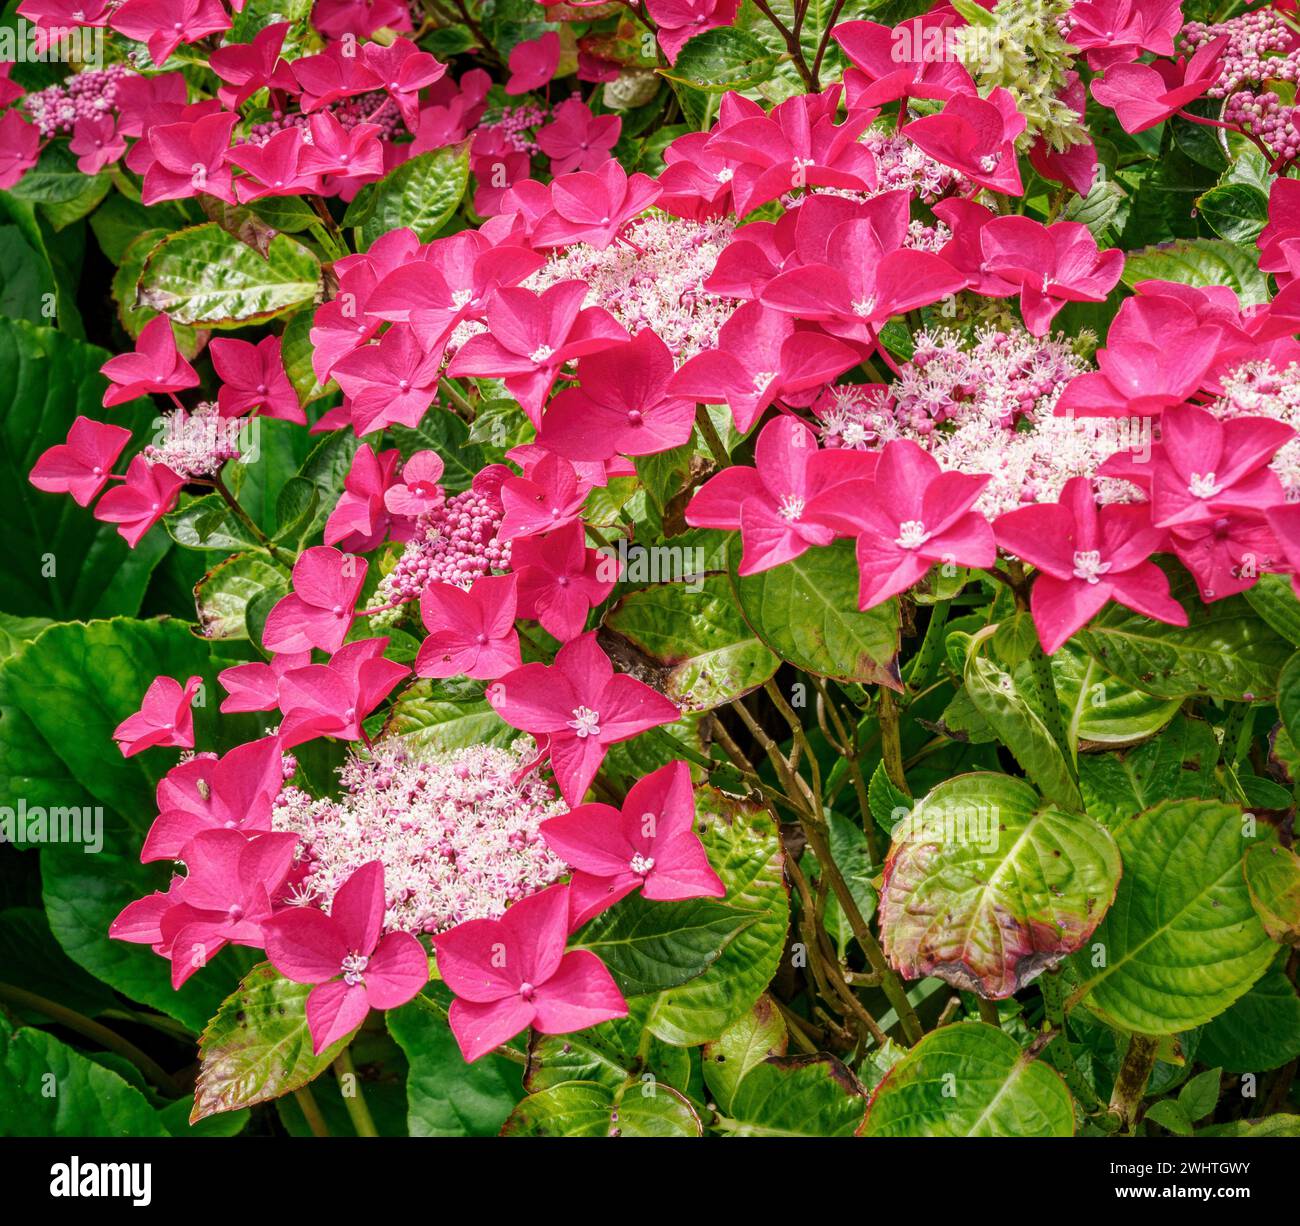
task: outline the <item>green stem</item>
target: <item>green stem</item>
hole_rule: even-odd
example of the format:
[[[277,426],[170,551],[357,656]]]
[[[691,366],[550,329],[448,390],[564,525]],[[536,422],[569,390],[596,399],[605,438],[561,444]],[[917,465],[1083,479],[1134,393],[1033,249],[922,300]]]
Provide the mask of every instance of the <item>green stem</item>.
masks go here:
[[[439,384],[439,389],[455,407],[459,416],[468,424],[472,424],[476,417],[476,411],[465,395],[459,390],[449,378],[442,378]]]
[[[153,1059],[129,1041],[103,1025],[63,1005],[22,988],[5,983],[0,983],[0,999],[14,1006],[41,1013],[53,1021],[129,1061],[153,1084],[164,1093],[175,1096],[185,1093],[185,1089]]]
[[[268,536],[258,527],[225,484],[220,475],[216,474],[212,479],[213,486],[219,496],[223,499],[239,521],[269,554],[273,561],[286,565],[290,562]]]
[[[882,685],[879,689],[879,705],[878,718],[881,732],[882,754],[887,774],[894,786],[907,796],[911,795],[905,776],[902,752],[899,710],[893,692]]]
[[[1001,1029],[1000,1016],[995,1002],[977,995],[977,1006],[981,1021],[996,1028]]]
[[[1069,744],[1061,711],[1061,707],[1052,676],[1049,659],[1035,638],[1028,661],[1047,730],[1061,747],[1066,764],[1072,778],[1077,782],[1076,748]]]
[[[358,1137],[375,1137],[379,1135],[365,1099],[360,1078],[357,1074],[351,1058],[349,1049],[345,1048],[333,1062],[333,1068],[338,1079],[345,1107]],[[347,1093],[344,1078],[350,1075],[354,1094]]]
[[[730,465],[730,458],[715,427],[705,405],[697,406],[696,424],[710,452],[721,469]]]
[[[309,1086],[304,1086],[294,1092],[295,1098],[314,1137],[326,1137],[330,1136],[329,1128]]]

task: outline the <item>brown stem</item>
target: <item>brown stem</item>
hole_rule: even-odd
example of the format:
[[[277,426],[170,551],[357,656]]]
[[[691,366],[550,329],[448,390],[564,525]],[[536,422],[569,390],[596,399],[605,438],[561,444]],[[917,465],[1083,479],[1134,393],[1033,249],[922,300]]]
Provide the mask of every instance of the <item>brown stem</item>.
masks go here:
[[[1110,1101],[1110,1109],[1119,1119],[1121,1129],[1127,1133],[1132,1133],[1146,1088],[1155,1062],[1158,1040],[1149,1036],[1134,1033],[1131,1038],[1114,1086]]]

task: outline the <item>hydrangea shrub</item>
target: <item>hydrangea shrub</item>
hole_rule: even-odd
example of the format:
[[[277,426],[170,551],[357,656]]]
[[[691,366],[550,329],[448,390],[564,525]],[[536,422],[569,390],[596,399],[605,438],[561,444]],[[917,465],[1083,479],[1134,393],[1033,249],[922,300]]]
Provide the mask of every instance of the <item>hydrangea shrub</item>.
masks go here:
[[[1300,764],[1300,133],[1294,119],[1300,31],[1295,5],[1111,0],[569,0],[183,0],[20,0],[0,36],[0,351],[8,534],[1,620],[0,1133],[745,1136],[1298,1134],[1300,875],[1293,828]]]

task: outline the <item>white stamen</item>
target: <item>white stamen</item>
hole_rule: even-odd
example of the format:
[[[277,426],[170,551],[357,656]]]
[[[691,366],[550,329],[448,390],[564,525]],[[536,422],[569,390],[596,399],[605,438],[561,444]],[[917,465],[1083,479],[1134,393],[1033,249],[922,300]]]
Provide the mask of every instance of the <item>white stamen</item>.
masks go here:
[[[1088,551],[1075,551],[1073,555],[1074,576],[1091,584],[1097,584],[1101,577],[1110,571],[1112,564],[1108,562],[1102,562],[1100,552],[1096,550]]]
[[[599,725],[599,714],[584,705],[573,709],[574,720],[568,721],[568,726],[575,731],[578,738],[583,739],[593,735],[599,736],[601,731]]]
[[[895,544],[901,548],[911,550],[918,548],[929,539],[931,534],[926,530],[924,523],[918,520],[909,520],[900,524],[899,536],[895,540]]]
[[[1193,473],[1188,484],[1188,489],[1192,496],[1199,499],[1205,499],[1213,497],[1221,491],[1216,482],[1216,475],[1213,471],[1205,474]]]

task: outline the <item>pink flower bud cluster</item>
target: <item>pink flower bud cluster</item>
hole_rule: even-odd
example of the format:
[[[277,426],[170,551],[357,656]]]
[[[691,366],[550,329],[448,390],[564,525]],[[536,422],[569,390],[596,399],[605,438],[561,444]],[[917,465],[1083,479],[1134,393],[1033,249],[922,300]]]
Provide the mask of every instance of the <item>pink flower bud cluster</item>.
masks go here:
[[[124,78],[134,75],[124,64],[113,64],[101,69],[83,71],[39,91],[28,94],[22,104],[43,138],[69,134],[79,120],[99,118],[114,112],[118,85]]]
[[[925,203],[929,204],[946,195],[968,195],[973,187],[962,173],[935,160],[907,137],[871,129],[861,139],[875,157],[879,186],[871,195],[902,189],[915,193]]]
[[[376,136],[382,141],[389,141],[406,131],[399,109],[392,99],[379,90],[370,93],[341,99],[323,108],[334,116],[344,128],[349,130],[362,123],[377,124],[381,130]],[[278,132],[297,127],[307,133],[310,116],[294,109],[287,112],[276,112],[268,119],[249,128],[249,141],[261,146]]]
[[[382,581],[379,588],[380,604],[415,600],[430,583],[450,583],[468,589],[479,576],[508,570],[510,562],[510,544],[496,540],[502,519],[501,504],[490,496],[468,489],[419,516],[415,532],[393,570]]]
[[[315,799],[300,789],[288,786],[279,796],[272,816],[273,828],[298,835],[304,869],[294,901],[330,909],[335,892],[361,864],[377,859],[383,863],[387,906],[383,930],[438,934],[468,919],[498,919],[509,904],[549,886],[568,870],[538,834],[541,822],[566,811],[566,806],[537,772],[515,779],[534,747],[528,737],[521,737],[510,750],[480,745],[443,753],[394,736],[377,743],[369,757],[350,757],[339,772],[344,791],[342,799]]]
[[[1247,12],[1222,23],[1211,25],[1193,21],[1185,24],[1177,41],[1180,55],[1191,55],[1202,46],[1222,36],[1229,38],[1223,55],[1221,74],[1216,84],[1208,90],[1208,97],[1225,98],[1247,84],[1258,84],[1268,80],[1300,81],[1300,43],[1295,32],[1276,9],[1265,7],[1252,12]]]
[[[550,120],[550,110],[536,103],[525,103],[518,106],[503,108],[495,114],[487,113],[480,125],[480,129],[494,129],[500,132],[509,148],[517,152],[533,155],[540,154],[541,150],[535,138],[536,129]]]

